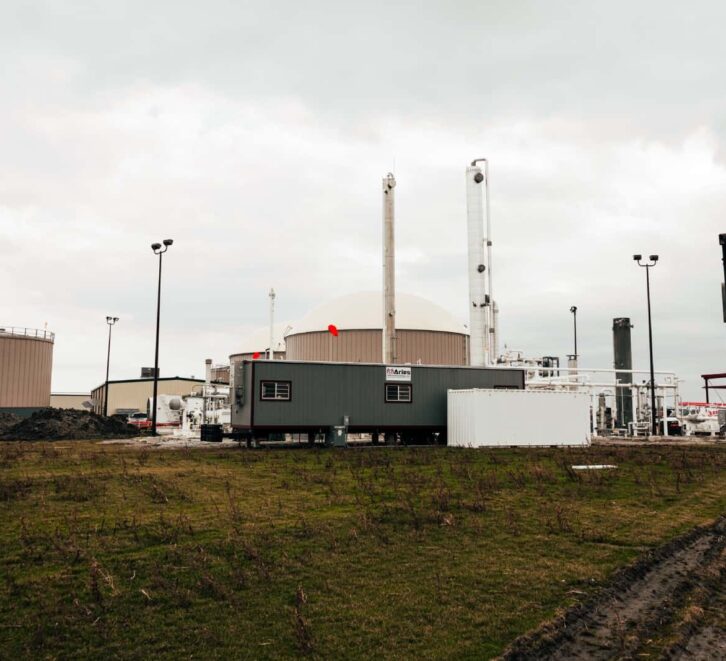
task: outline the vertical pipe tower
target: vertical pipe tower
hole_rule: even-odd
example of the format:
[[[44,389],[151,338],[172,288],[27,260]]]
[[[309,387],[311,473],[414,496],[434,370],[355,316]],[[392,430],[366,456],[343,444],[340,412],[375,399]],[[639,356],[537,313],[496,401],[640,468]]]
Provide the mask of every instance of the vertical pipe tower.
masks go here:
[[[489,315],[489,360],[490,364],[495,364],[498,356],[498,308],[493,295],[492,274],[493,270],[492,255],[492,237],[490,203],[490,192],[489,187],[490,181],[489,164],[487,159],[483,159],[484,165],[485,201],[486,223],[487,273],[488,296],[490,301],[490,305],[488,309]]]
[[[389,173],[382,181],[383,203],[383,322],[382,345],[382,359],[385,364],[393,364],[397,361],[395,319],[395,272],[394,193],[396,182],[393,174]]]
[[[486,159],[475,159],[466,171],[467,217],[468,239],[468,252],[470,340],[470,366],[484,366],[490,364],[490,299],[487,289],[487,263],[483,221],[483,192],[485,177],[477,163]]]
[[[273,332],[274,324],[274,303],[276,295],[273,288],[271,288],[269,294],[270,301],[270,305],[269,340],[269,344],[268,359],[273,361],[274,357],[274,330]]]
[[[628,423],[633,422],[633,407],[631,386],[633,377],[632,372],[620,372],[616,370],[632,370],[631,327],[630,318],[613,318],[613,327],[614,367],[616,371],[615,375],[616,381],[617,427],[627,427]],[[622,384],[626,387],[617,387]]]
[[[212,359],[208,357],[205,361],[205,382],[202,388],[202,397],[203,411],[202,420],[203,424],[207,424],[207,412],[208,406],[207,399],[209,395],[212,373]]]

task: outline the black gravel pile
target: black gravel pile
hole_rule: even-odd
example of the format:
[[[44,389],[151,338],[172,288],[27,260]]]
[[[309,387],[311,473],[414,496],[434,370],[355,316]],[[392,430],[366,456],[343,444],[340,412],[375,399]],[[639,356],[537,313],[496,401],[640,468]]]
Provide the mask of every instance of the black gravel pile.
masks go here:
[[[20,416],[10,413],[4,412],[0,412],[0,435],[1,435],[16,424],[21,420]]]
[[[0,428],[0,439],[7,440],[56,440],[79,439],[106,439],[128,437],[138,435],[138,430],[117,417],[105,417],[91,412],[68,409],[45,409],[36,412],[27,418],[21,419],[5,429]]]

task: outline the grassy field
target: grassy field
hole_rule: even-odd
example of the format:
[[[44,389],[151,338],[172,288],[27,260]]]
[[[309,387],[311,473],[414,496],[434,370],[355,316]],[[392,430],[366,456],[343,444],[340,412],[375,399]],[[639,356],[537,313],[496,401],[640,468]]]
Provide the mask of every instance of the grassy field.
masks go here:
[[[612,571],[649,548],[697,524],[709,522],[726,509],[726,449],[714,447],[608,447],[562,450],[465,450],[448,448],[317,450],[149,450],[83,442],[4,444],[0,451],[0,658],[119,657],[278,658],[305,655],[321,658],[485,658],[498,654],[512,639],[596,588]],[[581,463],[614,463],[617,470],[574,472],[569,466]]]

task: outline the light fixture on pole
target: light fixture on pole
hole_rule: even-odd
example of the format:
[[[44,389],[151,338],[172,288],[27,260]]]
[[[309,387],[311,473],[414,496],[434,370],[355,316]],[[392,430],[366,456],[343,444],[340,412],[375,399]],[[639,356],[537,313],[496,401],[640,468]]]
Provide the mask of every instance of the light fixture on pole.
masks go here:
[[[574,358],[576,362],[578,358],[577,339],[577,316],[576,318],[577,310],[577,306],[571,306],[570,311],[573,315],[574,331]]]
[[[110,356],[111,344],[112,326],[120,319],[116,317],[106,316],[106,322],[108,325],[108,340],[107,359],[106,374],[104,390],[104,398],[103,415],[108,416],[108,398],[109,378]]]
[[[655,386],[653,353],[652,332],[651,309],[650,293],[649,274],[650,268],[654,267],[659,259],[658,255],[650,255],[648,263],[641,263],[642,255],[637,254],[633,256],[633,260],[646,269],[646,280],[647,298],[648,320],[649,346],[650,370],[651,402],[651,412],[652,434],[657,436],[658,430],[656,416],[656,407]]]
[[[153,389],[153,402],[151,435],[157,436],[157,411],[158,407],[157,402],[159,369],[158,365],[159,353],[160,304],[161,294],[162,258],[163,255],[173,243],[173,239],[164,239],[163,244],[157,243],[152,244],[151,247],[154,253],[159,256],[158,286],[157,299],[157,314],[156,325],[155,348],[154,376]]]

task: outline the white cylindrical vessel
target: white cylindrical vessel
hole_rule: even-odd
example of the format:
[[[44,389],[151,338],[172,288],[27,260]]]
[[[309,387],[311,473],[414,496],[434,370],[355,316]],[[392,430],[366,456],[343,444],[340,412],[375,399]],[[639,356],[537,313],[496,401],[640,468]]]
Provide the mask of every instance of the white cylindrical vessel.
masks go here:
[[[269,293],[270,303],[270,308],[269,313],[270,317],[269,326],[269,342],[268,359],[273,361],[274,357],[274,308],[275,294],[274,289],[271,288]]]
[[[395,245],[394,214],[395,208],[394,199],[395,179],[393,174],[389,173],[382,181],[383,199],[383,312],[382,359],[384,363],[389,364],[396,362],[395,331]]]
[[[491,340],[490,345],[490,364],[495,364],[498,357],[498,308],[494,300],[492,278],[493,271],[492,252],[492,236],[490,202],[490,181],[489,164],[488,160],[484,160],[485,167],[484,172],[486,223],[486,228],[485,237],[487,256],[487,293],[489,298],[490,304],[488,309]]]
[[[489,336],[487,286],[487,270],[483,218],[483,183],[485,179],[480,167],[474,165],[467,167],[466,176],[468,252],[470,343],[470,366],[483,366],[489,364]]]
[[[492,364],[496,364],[499,356],[498,336],[499,328],[499,309],[496,301],[492,300],[491,304],[492,316],[492,332],[490,333],[491,337],[491,352],[490,356]]]

